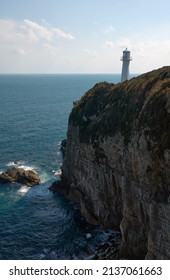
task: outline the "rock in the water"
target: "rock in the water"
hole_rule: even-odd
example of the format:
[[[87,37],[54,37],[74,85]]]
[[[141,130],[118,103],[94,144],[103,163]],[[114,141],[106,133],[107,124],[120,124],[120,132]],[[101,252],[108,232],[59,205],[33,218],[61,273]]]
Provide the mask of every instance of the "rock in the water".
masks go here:
[[[12,167],[14,168],[9,169],[1,174],[0,175],[0,183],[10,183],[14,182],[24,184],[30,187],[37,185],[40,183],[40,179],[36,173],[35,171],[31,170],[25,170],[22,168]]]

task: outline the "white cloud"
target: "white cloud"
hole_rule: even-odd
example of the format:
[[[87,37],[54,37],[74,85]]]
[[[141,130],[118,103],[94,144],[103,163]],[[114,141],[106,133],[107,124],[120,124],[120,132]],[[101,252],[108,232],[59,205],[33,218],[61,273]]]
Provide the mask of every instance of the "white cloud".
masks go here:
[[[103,47],[106,48],[113,48],[115,45],[115,43],[111,41],[107,41],[104,45]]]
[[[62,68],[65,60],[71,58],[70,50],[67,45],[67,42],[73,40],[74,38],[72,34],[64,31],[58,27],[52,26],[44,20],[40,24],[36,22],[29,19],[25,19],[22,21],[18,21],[7,19],[0,19],[0,59],[1,63],[0,68],[0,72],[26,72],[41,72],[50,71],[55,72],[56,67]]]
[[[131,49],[132,48],[132,44],[128,38],[120,38],[120,39],[116,41],[116,45],[120,48],[127,48]]]
[[[73,40],[74,38],[71,34],[63,32],[61,29],[57,28],[52,28],[52,30],[53,34],[57,36],[59,38],[65,40]]]
[[[105,34],[108,34],[115,33],[116,29],[111,25],[110,25],[106,27],[101,31]]]
[[[49,27],[48,25],[48,28],[38,24],[32,21],[28,20],[24,20],[24,24],[25,24],[24,28],[29,35],[31,35],[31,37],[38,39],[36,40],[43,38],[41,39],[45,39],[47,41],[51,41],[55,39],[56,38],[64,40],[72,40],[75,38],[69,33],[67,33],[63,31],[59,28]],[[47,26],[47,22],[42,21],[46,24]]]
[[[0,19],[0,40],[2,45],[5,42],[12,43],[10,42],[15,42],[19,40],[22,40],[23,36],[21,30],[20,32],[20,27],[15,21],[11,20]]]
[[[47,26],[47,25],[44,21],[43,24],[45,25],[41,25],[28,19],[26,19],[20,22],[18,21],[0,19],[0,38],[1,44],[11,47],[12,44],[18,44],[21,48],[26,46],[30,46],[30,44],[37,44],[41,42],[42,40],[42,45],[44,42],[48,42],[58,43],[58,40],[71,40],[75,38],[69,33],[66,33],[60,29],[56,27]]]
[[[48,43],[44,43],[43,45],[43,49],[49,53],[50,55],[55,56],[57,55],[58,51],[58,47],[52,45]]]
[[[24,56],[27,54],[27,50],[21,47],[17,47],[16,50],[16,51],[19,55]]]
[[[90,57],[94,58],[98,57],[98,55],[96,51],[85,48],[84,50],[83,48],[83,52]]]
[[[0,19],[0,59],[1,63],[0,68],[0,72],[44,72],[69,72],[120,72],[121,66],[120,58],[123,50],[127,47],[131,52],[133,58],[129,71],[138,73],[165,65],[170,64],[170,39],[166,37],[159,39],[158,34],[154,34],[152,39],[147,34],[141,38],[138,35],[128,34],[123,37],[114,34],[115,30],[111,25],[105,28],[101,35],[101,25],[97,27],[98,36],[94,36],[87,39],[84,33],[79,33],[79,40],[74,41],[74,37],[69,31],[58,26],[52,26],[44,20],[39,23],[26,18],[22,21],[18,21],[7,19]],[[88,47],[83,49],[86,45],[88,41]]]
[[[23,21],[23,29],[30,35],[38,40],[38,39],[42,38],[48,41],[52,41],[53,35],[52,31],[51,30],[47,30],[47,28],[43,27],[44,26],[38,24],[35,22],[31,21],[27,19]]]

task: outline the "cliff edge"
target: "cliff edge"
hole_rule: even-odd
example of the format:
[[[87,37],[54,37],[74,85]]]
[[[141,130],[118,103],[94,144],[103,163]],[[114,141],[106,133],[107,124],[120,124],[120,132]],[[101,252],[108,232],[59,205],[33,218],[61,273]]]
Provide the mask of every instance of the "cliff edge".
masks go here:
[[[164,67],[116,85],[105,82],[98,83],[84,95],[79,101],[75,102],[69,119],[66,150],[62,168],[60,191],[73,200],[80,203],[82,213],[89,222],[108,228],[120,228],[122,236],[120,251],[120,256],[136,259],[170,259],[170,141],[170,67]]]

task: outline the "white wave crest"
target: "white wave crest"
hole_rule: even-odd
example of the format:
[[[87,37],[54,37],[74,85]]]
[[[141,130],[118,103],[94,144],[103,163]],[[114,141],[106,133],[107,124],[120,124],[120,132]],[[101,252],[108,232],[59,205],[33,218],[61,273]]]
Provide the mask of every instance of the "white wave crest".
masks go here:
[[[9,162],[7,165],[8,167],[17,165],[17,162]]]
[[[19,193],[24,194],[28,192],[30,189],[30,187],[24,185],[16,192]]]
[[[36,173],[37,173],[35,169],[35,167],[31,166],[22,165],[18,165],[18,167],[23,169],[27,171],[27,170],[31,170],[35,172]]]
[[[53,171],[55,172],[54,175],[55,177],[60,176],[61,176],[62,171],[61,170],[61,169],[56,170],[58,171]]]
[[[37,173],[36,170],[37,169],[33,166],[31,166],[25,165],[27,164],[23,161],[13,161],[12,163],[12,161],[8,163],[7,166],[10,167],[15,166],[19,168],[21,168],[27,171],[28,170],[32,170],[36,173]]]

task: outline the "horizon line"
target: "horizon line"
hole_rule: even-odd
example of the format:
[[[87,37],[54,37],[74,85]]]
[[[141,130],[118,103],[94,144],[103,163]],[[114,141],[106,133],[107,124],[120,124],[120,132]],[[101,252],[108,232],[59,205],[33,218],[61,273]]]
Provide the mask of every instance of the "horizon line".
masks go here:
[[[120,75],[121,77],[121,73],[0,73],[0,75]],[[142,74],[144,73],[131,73],[128,75],[132,76],[130,75],[137,75]]]

